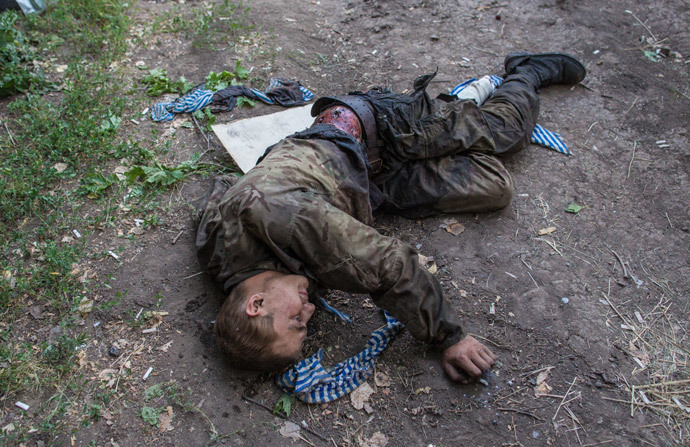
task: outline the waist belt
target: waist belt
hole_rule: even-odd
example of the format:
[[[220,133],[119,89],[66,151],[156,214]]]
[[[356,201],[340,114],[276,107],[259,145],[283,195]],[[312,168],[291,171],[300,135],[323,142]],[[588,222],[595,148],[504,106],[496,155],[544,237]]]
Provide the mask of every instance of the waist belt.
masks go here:
[[[373,174],[378,173],[381,169],[383,164],[380,156],[380,150],[385,144],[378,136],[376,121],[371,107],[367,101],[358,96],[352,95],[341,95],[343,96],[322,97],[315,102],[311,112],[312,116],[316,116],[327,107],[337,104],[342,104],[352,109],[361,121],[364,133],[364,140],[366,145],[369,162]]]

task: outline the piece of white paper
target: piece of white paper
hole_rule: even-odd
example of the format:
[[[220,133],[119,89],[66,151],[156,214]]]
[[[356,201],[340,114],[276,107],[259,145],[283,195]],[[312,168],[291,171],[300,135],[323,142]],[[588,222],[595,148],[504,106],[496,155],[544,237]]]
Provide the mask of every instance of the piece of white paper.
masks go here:
[[[266,148],[278,142],[282,139],[294,133],[308,128],[314,120],[310,113],[311,105],[291,108],[275,113],[212,126],[214,132],[239,168],[245,173],[255,166],[257,161],[265,152]]]

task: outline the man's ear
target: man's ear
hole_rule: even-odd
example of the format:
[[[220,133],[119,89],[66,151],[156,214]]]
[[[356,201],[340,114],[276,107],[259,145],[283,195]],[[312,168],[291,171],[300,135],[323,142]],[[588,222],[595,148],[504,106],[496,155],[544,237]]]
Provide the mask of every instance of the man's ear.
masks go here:
[[[257,293],[250,296],[247,301],[245,309],[246,313],[249,317],[253,317],[257,316],[262,315],[264,311],[263,307],[264,303],[264,293]]]

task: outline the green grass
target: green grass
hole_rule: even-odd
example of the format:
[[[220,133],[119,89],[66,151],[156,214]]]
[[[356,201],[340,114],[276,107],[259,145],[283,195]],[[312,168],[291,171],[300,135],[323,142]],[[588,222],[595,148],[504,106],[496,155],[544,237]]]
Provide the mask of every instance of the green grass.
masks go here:
[[[51,435],[96,423],[106,408],[112,409],[114,393],[78,367],[82,346],[91,342],[78,307],[81,300],[107,284],[108,278],[80,279],[73,268],[108,254],[90,249],[82,238],[71,237],[74,228],[84,236],[98,228],[114,227],[124,214],[140,217],[146,229],[160,225],[158,195],[194,173],[209,173],[218,167],[201,162],[199,153],[187,161],[171,166],[156,159],[170,150],[167,144],[154,145],[160,131],[154,128],[149,139],[126,136],[121,128],[129,118],[142,118],[135,109],[150,102],[142,89],[133,88],[140,80],[128,79],[124,83],[115,63],[124,60],[132,13],[126,0],[57,0],[44,14],[25,16],[10,12],[0,13],[0,80],[12,102],[0,109],[0,312],[0,405],[6,409],[22,396],[30,395],[40,399],[0,444],[27,441],[30,427]],[[156,25],[189,36],[197,45],[232,42],[233,34],[252,29],[246,23],[247,7],[226,0],[207,7],[184,8],[184,22],[171,13]],[[98,312],[107,313],[118,307],[121,291],[114,300],[94,303]],[[122,180],[105,169],[124,160],[129,169]],[[167,398],[183,407],[178,388],[167,387]],[[39,322],[27,316],[28,309],[40,305],[44,316]],[[67,67],[58,74],[56,65]],[[123,235],[122,246],[130,242]]]
[[[238,34],[247,32],[253,29],[252,25],[248,24],[247,17],[250,8],[244,5],[242,1],[236,2],[226,0],[221,2],[211,3],[205,3],[197,7],[192,7],[189,3],[182,6],[176,6],[173,10],[161,15],[154,20],[152,26],[153,33],[163,32],[168,33],[179,33],[192,40],[192,44],[198,48],[207,47],[214,50],[216,44],[230,44]]]

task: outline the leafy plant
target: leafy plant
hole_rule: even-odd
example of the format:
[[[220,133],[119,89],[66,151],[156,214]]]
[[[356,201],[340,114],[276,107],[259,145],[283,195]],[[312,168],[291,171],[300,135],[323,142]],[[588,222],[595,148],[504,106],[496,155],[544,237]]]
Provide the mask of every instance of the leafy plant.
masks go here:
[[[570,203],[565,210],[567,213],[578,214],[584,207],[575,203]]]
[[[241,81],[249,79],[249,71],[241,66],[241,60],[236,61],[235,71],[210,72],[205,79],[206,81],[206,88],[213,91],[221,90],[231,85],[237,85]]]
[[[212,131],[211,125],[215,122],[216,118],[212,113],[209,108],[203,108],[205,109],[200,109],[196,111],[191,114],[196,118],[206,122],[206,128],[209,132]]]
[[[144,183],[149,185],[167,187],[183,179],[190,174],[197,170],[196,164],[200,157],[199,153],[189,160],[181,163],[174,167],[167,167],[156,161],[153,166],[135,166],[125,173],[125,177],[129,183],[134,183],[140,178]]]
[[[29,68],[38,57],[28,44],[23,34],[14,26],[19,16],[13,10],[0,14],[0,97],[6,97],[18,93],[23,93],[30,90],[40,91],[54,86],[46,81],[42,71]]]
[[[242,96],[240,96],[236,98],[236,105],[238,108],[246,105],[250,107],[252,107],[255,105],[255,101],[249,98]]]
[[[279,414],[282,412],[289,417],[290,415],[292,405],[295,403],[296,399],[291,395],[285,392],[278,400],[274,406],[273,410],[273,414]]]
[[[78,190],[79,193],[86,196],[91,199],[95,199],[101,197],[110,187],[119,182],[118,178],[114,173],[106,176],[101,173],[94,173],[86,176],[81,180],[81,184]]]
[[[118,129],[123,119],[113,114],[109,114],[108,118],[102,120],[100,127],[101,130],[105,132],[114,131]]]
[[[178,81],[171,82],[165,69],[151,69],[141,80],[142,83],[148,86],[146,93],[147,95],[152,97],[159,96],[166,93],[173,93],[184,94],[192,90],[193,84],[188,82],[184,76],[180,77]]]
[[[141,410],[141,416],[143,420],[152,426],[159,426],[159,417],[162,412],[165,411],[165,407],[153,408],[155,407],[144,406]]]

